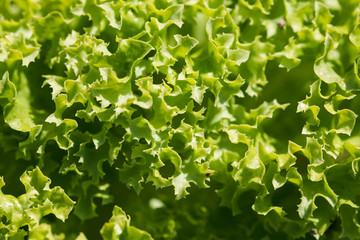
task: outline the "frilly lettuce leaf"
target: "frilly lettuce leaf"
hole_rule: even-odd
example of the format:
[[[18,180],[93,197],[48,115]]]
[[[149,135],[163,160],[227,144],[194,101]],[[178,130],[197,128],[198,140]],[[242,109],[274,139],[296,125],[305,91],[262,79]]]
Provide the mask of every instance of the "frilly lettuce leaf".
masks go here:
[[[20,178],[21,182],[25,187],[25,193],[17,197],[0,192],[1,201],[0,210],[1,218],[5,220],[1,227],[6,237],[16,237],[25,236],[28,234],[20,227],[28,226],[30,234],[29,237],[34,239],[34,235],[41,237],[45,237],[48,231],[41,231],[39,234],[39,228],[44,228],[45,226],[40,223],[42,218],[48,214],[52,214],[57,218],[63,221],[65,221],[72,210],[75,203],[65,193],[63,189],[58,186],[51,188],[50,187],[51,180],[42,174],[39,168],[36,168],[32,171],[25,172]],[[3,178],[1,178],[0,183],[1,189],[5,184]]]
[[[122,209],[117,206],[115,206],[112,213],[112,217],[110,218],[109,222],[105,223],[101,230],[101,234],[104,240],[109,240],[121,238],[122,239],[137,239],[142,240],[153,239],[150,234],[130,225],[130,217],[126,215],[126,214]]]

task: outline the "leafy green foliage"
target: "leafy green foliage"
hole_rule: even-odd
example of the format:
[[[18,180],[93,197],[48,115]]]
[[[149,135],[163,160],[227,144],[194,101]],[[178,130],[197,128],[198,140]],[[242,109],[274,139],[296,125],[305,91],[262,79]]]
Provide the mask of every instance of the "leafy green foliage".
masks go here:
[[[41,222],[41,219],[48,214],[52,214],[57,218],[64,221],[72,210],[74,203],[64,192],[64,190],[57,186],[57,187],[50,189],[50,179],[43,175],[39,168],[35,168],[34,170],[23,174],[20,179],[27,192],[17,197],[0,192],[1,200],[0,206],[2,219],[1,226],[1,231],[2,235],[10,239],[19,239],[27,235],[25,231],[20,227],[28,226],[30,238],[31,239],[38,235],[44,237],[41,231],[50,227]],[[0,180],[0,187],[2,188],[5,184],[2,177]]]
[[[0,239],[310,239],[360,239],[359,222],[359,164],[360,152],[359,103],[360,6],[358,0],[276,0],[175,0],[2,0],[0,4],[0,162]]]

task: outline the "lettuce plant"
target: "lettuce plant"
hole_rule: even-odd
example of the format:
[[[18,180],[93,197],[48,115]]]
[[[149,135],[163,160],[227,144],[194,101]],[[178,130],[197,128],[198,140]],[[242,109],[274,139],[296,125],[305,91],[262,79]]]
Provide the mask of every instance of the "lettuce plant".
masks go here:
[[[0,5],[0,182],[0,239],[106,239],[255,239],[360,239],[360,127],[357,119],[360,112],[360,76],[360,5],[358,0],[57,0],[1,0]]]

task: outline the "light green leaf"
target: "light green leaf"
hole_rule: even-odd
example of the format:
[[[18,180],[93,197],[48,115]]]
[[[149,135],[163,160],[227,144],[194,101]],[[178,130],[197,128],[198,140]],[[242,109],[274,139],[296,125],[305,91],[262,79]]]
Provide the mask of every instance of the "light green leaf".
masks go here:
[[[34,121],[34,117],[32,113],[31,100],[31,93],[28,84],[28,80],[23,73],[19,73],[19,75],[14,75],[15,81],[17,77],[19,82],[17,88],[12,84],[11,85],[12,91],[15,96],[13,96],[14,101],[6,105],[4,109],[4,118],[6,123],[12,128],[18,131],[28,132],[36,125]],[[7,79],[6,75],[3,76]]]
[[[360,25],[356,25],[350,34],[349,37],[350,40],[355,46],[360,47]]]
[[[338,200],[338,197],[330,187],[326,180],[324,180],[317,182],[307,181],[303,180],[303,185],[300,189],[302,195],[301,200],[301,202],[299,206],[298,211],[300,218],[308,218],[313,216],[313,213],[317,207],[315,203],[315,201],[317,197],[321,197],[325,199],[333,208],[335,207]]]
[[[52,213],[57,218],[63,221],[65,221],[72,210],[74,203],[65,193],[63,189],[58,186],[51,188],[50,187],[51,180],[42,174],[39,168],[35,168],[34,170],[26,172],[19,178],[25,187],[26,192],[18,197],[17,198],[11,195],[3,194],[0,190],[0,215],[6,218],[7,222],[3,223],[2,227],[8,230],[9,235],[7,236],[16,238],[27,234],[20,228],[27,225],[30,231],[29,239],[42,239],[42,237],[49,236],[53,238],[50,225],[42,225],[40,222],[44,216]],[[5,185],[2,176],[0,179],[0,189]]]
[[[15,85],[10,81],[8,72],[5,72],[3,76],[1,81],[0,82],[0,105],[3,107],[7,105],[9,103],[13,102],[16,97],[16,93],[17,94]]]
[[[112,213],[112,217],[110,218],[109,222],[105,223],[101,230],[101,234],[104,240],[122,239],[126,240],[128,239],[145,240],[149,239],[149,240],[153,239],[150,234],[146,232],[132,226],[130,226],[130,217],[126,215],[126,214],[120,207],[116,206],[115,206]]]

